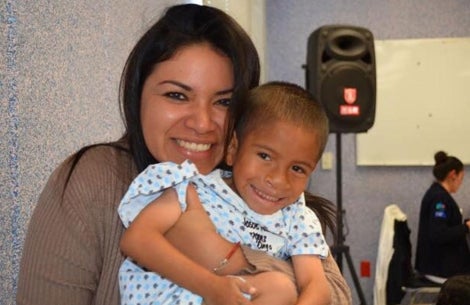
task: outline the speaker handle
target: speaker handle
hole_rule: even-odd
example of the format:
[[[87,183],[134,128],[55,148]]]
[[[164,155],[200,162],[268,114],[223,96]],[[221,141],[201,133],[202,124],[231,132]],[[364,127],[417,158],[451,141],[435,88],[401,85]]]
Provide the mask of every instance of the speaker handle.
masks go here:
[[[356,60],[361,58],[365,56],[368,52],[367,45],[367,40],[365,36],[361,33],[357,31],[349,29],[337,29],[339,30],[334,30],[327,33],[326,46],[326,51],[330,57],[335,58],[341,60]]]

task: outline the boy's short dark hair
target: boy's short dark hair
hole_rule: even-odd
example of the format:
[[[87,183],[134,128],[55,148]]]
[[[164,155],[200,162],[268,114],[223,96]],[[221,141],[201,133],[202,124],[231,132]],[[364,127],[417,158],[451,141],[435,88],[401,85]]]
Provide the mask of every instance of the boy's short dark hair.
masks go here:
[[[312,94],[303,88],[295,84],[279,81],[272,81],[259,86],[250,90],[247,97],[247,101],[244,105],[244,109],[239,109],[235,122],[237,122],[235,129],[239,140],[243,142],[244,133],[254,128],[259,124],[266,124],[271,122],[282,121],[292,123],[315,132],[318,143],[319,150],[316,158],[319,160],[327,142],[329,131],[328,119],[322,105],[314,98]]]
[[[443,285],[438,296],[437,300],[436,305],[470,305],[470,275],[459,275],[448,278],[447,280]]]

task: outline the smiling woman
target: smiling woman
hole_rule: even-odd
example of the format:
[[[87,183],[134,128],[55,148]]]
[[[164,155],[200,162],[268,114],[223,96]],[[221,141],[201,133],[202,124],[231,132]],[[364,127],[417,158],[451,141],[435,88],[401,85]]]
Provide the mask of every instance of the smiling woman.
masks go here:
[[[55,170],[41,194],[29,224],[21,262],[16,300],[18,304],[99,304],[116,305],[120,303],[118,284],[118,269],[124,257],[118,248],[123,228],[116,211],[119,202],[134,177],[149,165],[162,161],[179,161],[193,155],[195,162],[208,170],[215,168],[222,159],[225,137],[225,119],[232,106],[227,107],[226,100],[230,99],[233,104],[244,102],[239,98],[259,83],[259,62],[256,50],[249,37],[233,19],[218,9],[196,5],[178,5],[169,8],[162,17],[141,37],[128,57],[121,79],[121,101],[126,130],[118,141],[84,147],[65,161]],[[160,83],[169,80],[178,82],[188,88],[164,83],[167,95],[158,95]],[[179,118],[181,109],[188,119],[166,126],[167,118]],[[209,150],[202,152],[191,150],[193,143],[206,145],[210,143]],[[189,46],[193,46],[193,59],[190,63],[185,55]],[[155,71],[165,71],[165,75],[160,75],[156,83],[152,83]],[[167,66],[175,59],[187,60],[182,65],[180,60],[172,68]],[[238,295],[240,290],[234,287],[229,293]],[[172,108],[162,111],[161,107],[168,106],[173,103]],[[182,144],[181,140],[191,143],[189,148]],[[198,55],[204,55],[204,61]]]

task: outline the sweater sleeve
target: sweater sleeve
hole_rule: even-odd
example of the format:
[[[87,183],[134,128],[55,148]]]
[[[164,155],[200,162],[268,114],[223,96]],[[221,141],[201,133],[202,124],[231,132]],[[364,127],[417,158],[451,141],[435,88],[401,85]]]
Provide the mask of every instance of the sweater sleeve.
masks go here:
[[[326,259],[322,260],[322,263],[324,270],[330,289],[332,299],[330,305],[352,305],[352,298],[350,289],[340,271],[336,262],[330,253]]]
[[[17,305],[37,304],[74,305],[97,304],[119,305],[118,279],[117,272],[123,258],[119,251],[119,241],[123,229],[116,211],[117,205],[130,181],[123,174],[127,164],[116,158],[118,153],[108,148],[94,148],[86,152],[76,166],[64,191],[64,185],[69,169],[69,161],[62,164],[51,176],[42,192],[29,224],[20,266],[17,295]]]

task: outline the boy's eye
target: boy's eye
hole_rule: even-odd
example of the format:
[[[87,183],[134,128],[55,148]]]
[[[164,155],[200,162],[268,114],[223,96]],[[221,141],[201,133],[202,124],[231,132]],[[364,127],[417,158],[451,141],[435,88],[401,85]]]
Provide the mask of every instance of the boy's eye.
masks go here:
[[[179,100],[186,100],[186,96],[184,94],[177,92],[167,92],[169,93],[165,93],[165,97],[166,96],[172,99]]]
[[[305,169],[299,166],[293,166],[292,168],[295,172],[304,174],[305,173],[307,172],[304,170]]]
[[[268,154],[266,153],[261,152],[259,153],[258,154],[258,155],[261,159],[266,160],[270,160],[270,158]]]

